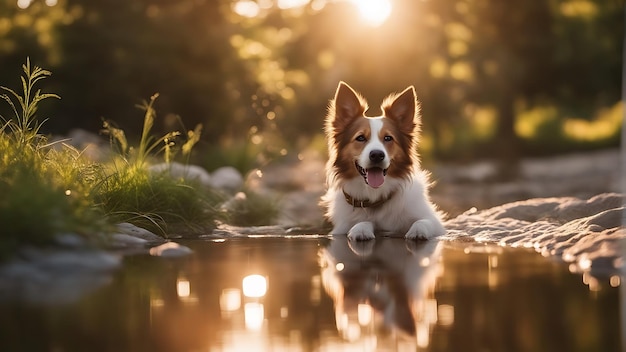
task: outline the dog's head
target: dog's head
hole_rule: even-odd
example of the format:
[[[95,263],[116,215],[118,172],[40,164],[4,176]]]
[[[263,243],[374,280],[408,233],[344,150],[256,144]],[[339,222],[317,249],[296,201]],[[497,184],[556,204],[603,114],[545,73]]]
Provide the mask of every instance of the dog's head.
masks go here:
[[[367,102],[346,83],[340,82],[334,98],[331,102],[326,121],[326,130],[330,154],[330,159],[335,175],[345,178],[351,178],[361,176],[368,185],[374,188],[382,186],[387,176],[400,178],[408,177],[417,161],[416,143],[420,125],[419,106],[417,101],[414,87],[410,86],[401,93],[391,95],[384,100],[381,106],[383,116],[371,117],[364,116],[368,108]]]

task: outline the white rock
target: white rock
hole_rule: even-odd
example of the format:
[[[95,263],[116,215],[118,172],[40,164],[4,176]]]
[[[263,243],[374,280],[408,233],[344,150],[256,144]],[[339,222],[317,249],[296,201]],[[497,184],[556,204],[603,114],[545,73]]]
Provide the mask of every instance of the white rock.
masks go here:
[[[116,225],[119,232],[124,234],[145,240],[152,243],[162,243],[167,241],[163,238],[145,229],[141,228],[129,223],[120,223]]]
[[[56,236],[55,237],[55,242],[60,245],[65,247],[72,248],[77,248],[85,246],[86,243],[84,238],[76,234],[67,233],[65,234],[60,234]]]
[[[210,183],[213,188],[223,190],[231,191],[235,191],[241,188],[244,182],[243,177],[239,171],[233,167],[228,166],[219,168],[212,173]]]
[[[151,248],[149,252],[151,256],[155,256],[167,258],[173,258],[180,257],[188,255],[192,253],[191,249],[185,246],[180,245],[174,242],[168,242],[161,245]]]
[[[168,164],[166,163],[156,164],[149,167],[149,171],[156,173],[168,171],[173,178],[181,178],[185,180],[199,182],[203,186],[208,187],[212,186],[211,175],[202,167],[195,165],[187,165],[176,162],[172,162]]]
[[[448,233],[447,237],[451,239],[460,239],[464,237],[470,237],[477,241],[497,243],[503,246],[533,248],[542,255],[560,258],[565,261],[578,263],[579,271],[611,272],[619,268],[611,263],[623,262],[622,243],[626,241],[626,231],[621,225],[622,217],[626,210],[622,205],[625,195],[614,193],[604,193],[585,200],[572,197],[552,198],[540,198],[510,203],[482,211],[468,212],[446,222]]]
[[[137,237],[126,234],[121,233],[117,233],[110,236],[113,241],[113,246],[123,247],[130,246],[142,246],[148,243],[148,241],[142,238]]]

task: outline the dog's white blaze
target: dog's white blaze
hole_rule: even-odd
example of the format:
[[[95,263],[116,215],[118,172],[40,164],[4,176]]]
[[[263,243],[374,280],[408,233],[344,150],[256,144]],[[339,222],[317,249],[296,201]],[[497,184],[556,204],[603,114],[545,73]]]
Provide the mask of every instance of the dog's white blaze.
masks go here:
[[[369,158],[370,152],[374,150],[379,150],[384,152],[385,156],[384,160],[382,162],[382,168],[389,168],[389,158],[386,150],[383,143],[380,138],[380,132],[383,126],[382,118],[370,118],[369,123],[371,132],[370,135],[370,139],[367,143],[365,147],[359,157],[358,161],[360,165],[366,168],[370,167],[371,162]]]

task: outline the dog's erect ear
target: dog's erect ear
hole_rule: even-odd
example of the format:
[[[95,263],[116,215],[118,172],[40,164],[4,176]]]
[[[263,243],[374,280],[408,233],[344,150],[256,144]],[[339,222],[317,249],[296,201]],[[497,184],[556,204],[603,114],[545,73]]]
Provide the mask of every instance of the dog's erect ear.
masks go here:
[[[397,95],[392,95],[383,101],[382,108],[386,117],[396,120],[402,125],[407,126],[412,126],[419,125],[420,121],[419,114],[419,105],[414,87],[410,86],[401,93]]]
[[[333,102],[335,111],[335,122],[343,121],[344,123],[351,121],[355,118],[362,116],[367,108],[367,104],[349,85],[344,82],[340,82],[337,89]]]

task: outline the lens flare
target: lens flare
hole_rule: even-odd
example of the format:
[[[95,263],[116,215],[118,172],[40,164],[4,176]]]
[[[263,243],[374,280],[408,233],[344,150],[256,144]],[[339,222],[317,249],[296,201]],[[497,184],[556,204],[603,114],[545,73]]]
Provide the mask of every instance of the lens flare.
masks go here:
[[[352,0],[352,2],[357,8],[359,12],[362,19],[369,25],[375,27],[382,25],[388,18],[390,16],[392,8],[391,0]]]

